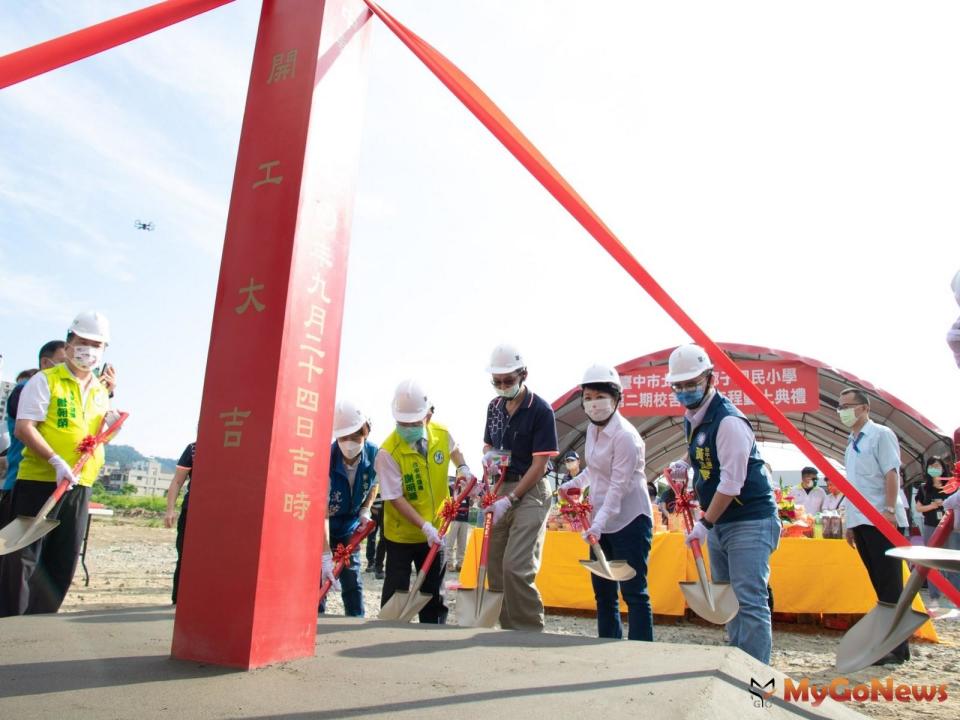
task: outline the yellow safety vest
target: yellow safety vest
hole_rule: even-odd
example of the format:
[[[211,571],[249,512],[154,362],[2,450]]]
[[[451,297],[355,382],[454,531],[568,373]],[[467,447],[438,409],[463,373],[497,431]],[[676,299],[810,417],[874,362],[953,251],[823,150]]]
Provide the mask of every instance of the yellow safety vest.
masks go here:
[[[85,437],[97,434],[104,416],[109,408],[109,393],[97,379],[93,379],[84,405],[80,384],[63,363],[42,372],[49,384],[50,400],[46,419],[37,424],[37,429],[52,449],[72,467],[79,460],[78,446]],[[18,472],[18,479],[51,482],[57,481],[54,468],[28,448],[24,448],[22,460]],[[92,486],[104,462],[104,450],[101,444],[86,463],[78,479],[82,486]]]
[[[381,450],[390,453],[400,468],[403,496],[420,515],[439,529],[441,522],[437,517],[437,513],[444,500],[449,496],[448,475],[450,436],[445,426],[432,422],[427,425],[427,453],[426,458],[407,443],[394,431],[381,446]],[[411,544],[427,542],[423,532],[405,519],[390,501],[384,500],[384,537],[394,542]]]

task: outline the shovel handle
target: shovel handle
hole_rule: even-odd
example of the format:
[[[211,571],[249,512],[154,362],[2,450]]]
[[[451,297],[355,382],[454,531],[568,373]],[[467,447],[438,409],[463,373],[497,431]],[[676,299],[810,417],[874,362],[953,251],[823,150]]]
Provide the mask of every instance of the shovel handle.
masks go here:
[[[690,548],[696,560],[702,560],[703,556],[702,549],[699,540],[691,540]]]
[[[484,568],[487,566],[491,531],[493,523],[493,512],[489,512],[485,514],[484,523],[483,541],[482,541],[479,565]]]

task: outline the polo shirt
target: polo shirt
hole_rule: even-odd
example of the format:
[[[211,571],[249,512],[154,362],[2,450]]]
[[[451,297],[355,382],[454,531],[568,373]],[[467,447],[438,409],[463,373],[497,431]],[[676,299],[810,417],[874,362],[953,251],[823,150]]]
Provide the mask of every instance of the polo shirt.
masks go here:
[[[509,451],[511,454],[508,472],[523,476],[532,465],[533,457],[537,455],[555,456],[559,453],[554,413],[550,405],[540,397],[524,387],[525,394],[518,408],[511,417],[506,411],[507,399],[500,397],[495,398],[488,404],[484,435],[484,444],[496,449]]]

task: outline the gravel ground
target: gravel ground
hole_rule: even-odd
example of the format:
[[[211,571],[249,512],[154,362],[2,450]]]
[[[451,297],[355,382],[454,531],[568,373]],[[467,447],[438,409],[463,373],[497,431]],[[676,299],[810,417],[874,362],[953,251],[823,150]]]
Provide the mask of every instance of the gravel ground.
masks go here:
[[[87,562],[91,575],[89,588],[83,585],[82,571],[78,569],[75,583],[64,604],[64,611],[144,604],[169,604],[172,573],[175,564],[174,531],[152,526],[144,519],[96,518],[91,533]],[[916,643],[912,645],[912,661],[904,665],[867,670],[851,675],[849,680],[859,682],[892,677],[895,683],[916,684],[947,684],[950,697],[943,703],[889,703],[882,701],[850,704],[866,714],[881,718],[959,718],[960,713],[960,614],[955,611],[946,618],[934,621],[942,644]],[[806,677],[815,683],[827,684],[837,676],[832,666],[841,634],[818,626],[777,624],[775,628],[772,666],[795,679]],[[724,642],[723,629],[693,621],[664,618],[654,626],[657,641],[717,645]],[[550,613],[547,618],[546,631],[555,633],[596,636],[595,618],[579,615]],[[371,573],[363,573],[367,614],[375,617],[382,585]],[[338,594],[331,594],[327,610],[332,614],[342,614],[342,604]],[[456,623],[455,592],[450,591],[447,600],[452,609],[450,621]],[[456,576],[448,572],[448,583],[456,583]]]

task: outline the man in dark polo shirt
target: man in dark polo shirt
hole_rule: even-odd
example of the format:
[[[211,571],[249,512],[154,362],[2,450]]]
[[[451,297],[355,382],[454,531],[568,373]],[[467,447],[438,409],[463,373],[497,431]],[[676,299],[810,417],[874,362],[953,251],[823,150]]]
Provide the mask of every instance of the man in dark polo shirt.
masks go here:
[[[510,453],[509,464],[499,498],[486,510],[493,513],[494,525],[491,533],[488,563],[489,589],[504,593],[499,623],[503,629],[542,631],[544,624],[544,606],[534,580],[540,564],[551,493],[544,477],[548,459],[559,454],[554,414],[550,405],[526,387],[527,369],[521,354],[514,346],[504,344],[494,349],[487,371],[492,375],[492,383],[498,396],[488,404],[484,436],[485,464],[505,451]]]

